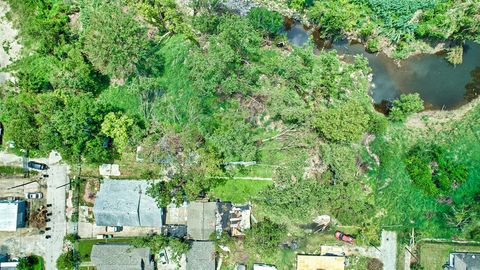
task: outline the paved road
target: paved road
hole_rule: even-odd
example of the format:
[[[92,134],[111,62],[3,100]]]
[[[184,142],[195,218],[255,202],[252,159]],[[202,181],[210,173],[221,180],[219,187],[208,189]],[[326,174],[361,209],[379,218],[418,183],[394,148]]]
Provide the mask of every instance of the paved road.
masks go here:
[[[396,232],[390,231],[382,231],[381,246],[380,248],[381,252],[381,259],[383,262],[384,266],[384,270],[395,270],[396,268],[397,245],[397,236]]]
[[[66,186],[59,188],[58,187],[63,185],[68,182],[68,167],[65,165],[54,165],[50,164],[50,168],[48,171],[49,175],[47,183],[47,203],[52,204],[51,211],[52,214],[51,221],[46,224],[53,229],[50,231],[51,239],[45,239],[47,246],[49,247],[46,251],[46,270],[55,269],[55,264],[57,259],[62,252],[63,248],[63,239],[66,234],[67,226],[65,213],[66,203]]]

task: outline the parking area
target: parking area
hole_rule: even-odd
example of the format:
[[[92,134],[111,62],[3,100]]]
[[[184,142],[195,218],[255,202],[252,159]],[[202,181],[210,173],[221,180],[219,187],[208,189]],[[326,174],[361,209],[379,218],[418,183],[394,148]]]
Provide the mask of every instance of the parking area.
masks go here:
[[[29,213],[33,213],[41,208],[43,212],[38,215],[44,218],[40,223],[32,224],[27,228],[19,228],[16,232],[0,233],[0,248],[4,253],[8,253],[12,256],[17,257],[33,254],[41,256],[45,259],[45,270],[55,269],[55,262],[63,250],[63,239],[66,234],[65,202],[66,184],[68,184],[68,175],[69,169],[67,165],[59,164],[61,158],[56,152],[52,152],[49,158],[39,159],[34,159],[34,161],[49,165],[48,170],[42,171],[36,174],[31,174],[31,178],[12,177],[0,178],[0,198],[16,197],[20,199],[25,199],[25,192],[42,192],[42,199],[26,199]],[[22,158],[10,153],[0,152],[0,164],[17,167],[21,167],[23,164]],[[45,178],[41,175],[49,175]],[[19,187],[11,188],[15,186]]]

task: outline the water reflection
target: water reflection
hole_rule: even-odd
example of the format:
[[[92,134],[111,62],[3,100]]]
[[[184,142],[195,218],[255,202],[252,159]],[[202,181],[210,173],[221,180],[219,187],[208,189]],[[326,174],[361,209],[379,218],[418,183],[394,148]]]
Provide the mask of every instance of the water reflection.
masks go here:
[[[400,67],[391,59],[382,53],[373,54],[366,52],[362,44],[350,43],[346,40],[332,42],[321,39],[319,30],[312,31],[306,30],[300,23],[291,23],[285,31],[290,42],[297,46],[305,45],[311,36],[317,47],[315,51],[334,49],[348,61],[354,55],[362,55],[367,58],[372,69],[373,77],[372,97],[377,104],[395,99],[402,93],[419,93],[429,109],[450,109],[466,103],[480,94],[480,45],[473,42],[465,42],[463,63],[455,67],[446,61],[443,54],[425,54],[413,56],[401,62]]]

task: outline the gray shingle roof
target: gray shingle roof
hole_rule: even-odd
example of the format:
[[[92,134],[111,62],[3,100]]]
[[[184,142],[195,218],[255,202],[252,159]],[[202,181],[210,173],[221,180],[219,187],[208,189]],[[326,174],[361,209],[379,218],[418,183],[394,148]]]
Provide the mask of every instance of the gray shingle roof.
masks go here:
[[[150,184],[146,181],[124,180],[104,180],[96,197],[94,208],[94,214],[97,226],[126,226],[149,227],[162,227],[162,210],[157,205],[154,199],[145,193]]]
[[[92,263],[95,265],[97,270],[154,270],[153,264],[150,260],[150,248],[134,248],[133,246],[126,244],[97,244],[92,247],[91,258]]]
[[[193,202],[188,205],[187,214],[187,234],[189,238],[196,240],[209,240],[209,236],[215,231],[216,221],[215,211],[216,211],[216,202],[208,202],[204,203],[198,202]]]
[[[214,246],[213,242],[208,241],[204,242],[193,241],[190,249],[187,254],[187,262],[186,266],[187,270],[215,270],[215,253]]]
[[[480,270],[480,253],[469,253],[458,252],[454,253],[450,253],[450,268],[448,269],[461,270]]]

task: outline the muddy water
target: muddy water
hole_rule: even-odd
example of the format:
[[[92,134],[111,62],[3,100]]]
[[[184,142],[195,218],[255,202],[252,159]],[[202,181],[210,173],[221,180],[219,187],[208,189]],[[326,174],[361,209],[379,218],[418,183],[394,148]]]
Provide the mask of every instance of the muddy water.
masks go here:
[[[419,93],[426,104],[427,109],[452,109],[464,104],[476,97],[480,94],[480,44],[468,41],[464,46],[463,64],[454,66],[447,62],[443,54],[431,55],[417,55],[400,62],[400,66],[383,53],[373,54],[366,52],[363,44],[352,44],[345,41],[336,42],[327,46],[323,41],[315,39],[317,47],[315,51],[335,49],[340,55],[344,55],[347,61],[355,55],[362,55],[368,59],[373,73],[373,84],[371,95],[375,102],[379,104],[386,100],[391,101],[403,93]],[[301,24],[295,23],[285,29],[288,38],[295,46],[302,46],[310,42],[311,30],[305,29]]]

